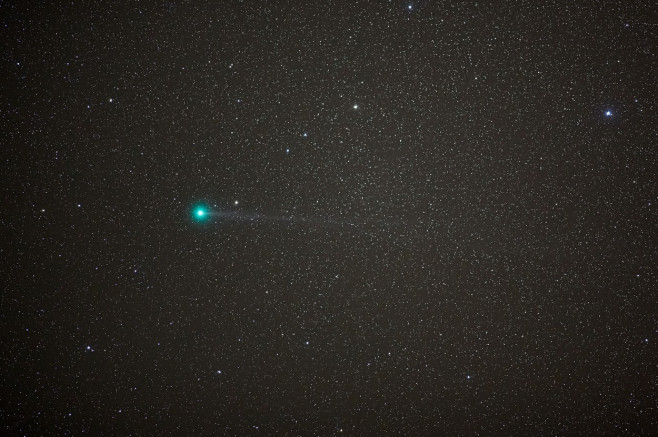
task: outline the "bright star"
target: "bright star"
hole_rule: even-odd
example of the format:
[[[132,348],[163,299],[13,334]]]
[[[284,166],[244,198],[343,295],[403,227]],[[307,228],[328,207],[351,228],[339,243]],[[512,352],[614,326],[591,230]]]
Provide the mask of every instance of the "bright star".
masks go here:
[[[353,107],[353,109],[356,109],[354,110],[358,109],[358,105],[356,104],[354,104]]]
[[[605,113],[606,116],[608,117],[612,116],[612,111],[608,110]]]

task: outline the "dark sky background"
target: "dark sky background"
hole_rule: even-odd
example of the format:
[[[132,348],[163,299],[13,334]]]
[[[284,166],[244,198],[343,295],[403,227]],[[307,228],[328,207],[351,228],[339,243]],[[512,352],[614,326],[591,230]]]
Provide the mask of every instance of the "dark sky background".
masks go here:
[[[654,1],[561,1],[471,2],[374,0],[368,1],[9,1],[0,2],[2,41],[0,113],[2,154],[0,227],[1,331],[0,423],[3,435],[647,435],[658,428],[658,246],[657,59],[658,8]],[[203,205],[209,214],[204,221],[194,218],[193,208]]]

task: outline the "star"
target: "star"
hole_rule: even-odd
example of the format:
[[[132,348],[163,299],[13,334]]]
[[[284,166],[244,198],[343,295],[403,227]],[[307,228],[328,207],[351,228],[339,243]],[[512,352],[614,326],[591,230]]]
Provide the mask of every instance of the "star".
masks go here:
[[[355,110],[358,109],[359,105],[358,107],[358,104],[354,104],[353,106],[353,110],[354,108]]]
[[[611,117],[613,113],[611,112],[613,111],[608,110],[605,112],[605,116],[607,117]]]
[[[413,9],[413,5],[411,4],[408,5],[408,10],[412,10]]]

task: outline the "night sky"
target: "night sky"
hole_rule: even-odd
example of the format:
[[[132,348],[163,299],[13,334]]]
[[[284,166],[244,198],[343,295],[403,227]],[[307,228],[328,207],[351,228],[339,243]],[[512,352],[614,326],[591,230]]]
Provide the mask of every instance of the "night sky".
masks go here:
[[[1,332],[0,424],[3,435],[651,435],[658,427],[658,126],[657,85],[658,8],[654,1],[557,1],[473,2],[373,0],[369,1],[8,1],[0,2],[2,41],[0,110],[2,159],[0,224]]]

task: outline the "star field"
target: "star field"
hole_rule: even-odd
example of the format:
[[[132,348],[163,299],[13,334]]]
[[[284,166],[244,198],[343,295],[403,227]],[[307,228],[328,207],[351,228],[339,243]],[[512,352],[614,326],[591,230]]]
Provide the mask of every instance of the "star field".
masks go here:
[[[2,359],[0,430],[9,435],[650,435],[658,428],[658,242],[656,124],[656,5],[650,2],[521,1],[510,3],[375,0],[303,2],[277,1],[33,2],[9,1],[0,6],[3,37],[2,79],[3,172],[0,252]]]

